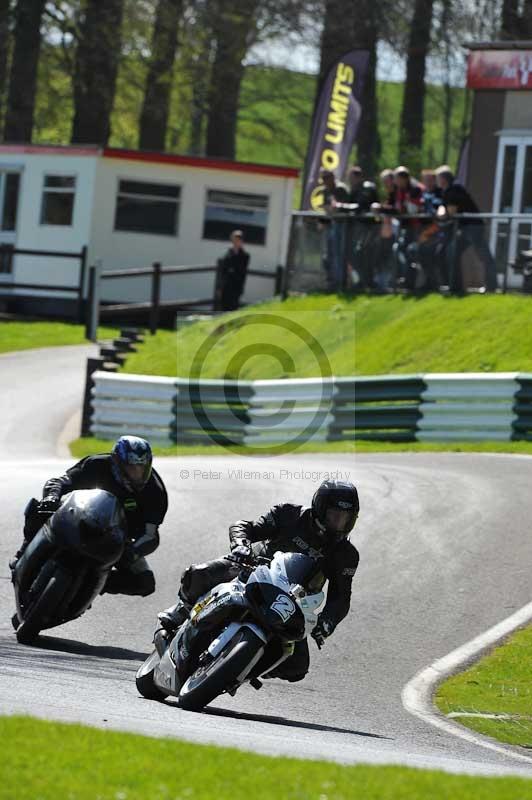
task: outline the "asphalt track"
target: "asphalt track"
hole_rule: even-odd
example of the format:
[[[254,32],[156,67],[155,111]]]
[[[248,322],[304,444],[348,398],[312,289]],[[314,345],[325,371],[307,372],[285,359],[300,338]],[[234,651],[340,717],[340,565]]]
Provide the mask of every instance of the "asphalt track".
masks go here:
[[[169,490],[170,510],[162,530],[162,545],[150,559],[157,576],[157,593],[148,599],[102,596],[84,617],[40,637],[38,648],[18,646],[9,622],[14,602],[6,563],[18,544],[22,510],[28,497],[39,492],[45,479],[69,465],[54,456],[61,420],[68,420],[80,399],[86,349],[64,348],[0,357],[0,484],[2,488],[3,533],[0,542],[0,713],[21,713],[112,728],[240,747],[266,753],[330,759],[343,762],[397,763],[479,774],[532,774],[532,766],[452,736],[405,712],[400,692],[415,673],[530,602],[532,458],[450,454],[313,455],[255,459],[217,458],[165,459],[156,464]],[[181,570],[192,561],[201,561],[227,550],[227,525],[237,517],[252,518],[277,501],[306,502],[320,479],[336,469],[358,484],[363,508],[354,536],[362,561],[355,581],[351,613],[320,653],[311,643],[312,667],[306,681],[293,685],[271,680],[258,692],[245,685],[234,698],[220,698],[203,715],[182,711],[172,701],[153,703],[137,696],[133,673],[149,649],[156,611],[171,602]],[[238,475],[245,469],[262,475]]]

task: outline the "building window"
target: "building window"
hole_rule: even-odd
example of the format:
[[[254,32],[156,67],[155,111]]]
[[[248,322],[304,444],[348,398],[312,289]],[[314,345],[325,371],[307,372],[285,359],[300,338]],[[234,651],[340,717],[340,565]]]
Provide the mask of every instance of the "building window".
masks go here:
[[[5,173],[0,173],[0,205],[2,210],[1,217],[1,230],[7,232],[14,232],[16,228],[20,178],[20,173],[16,172],[7,172]]]
[[[176,236],[178,228],[179,210],[181,192],[181,187],[176,185],[143,182],[134,180],[120,180],[117,197],[114,230],[152,234]]]
[[[76,176],[45,175],[40,220],[41,224],[46,225],[71,226],[72,224],[76,185]]]
[[[263,195],[240,193],[215,189],[207,191],[207,195],[203,231],[203,238],[212,240],[227,241],[231,232],[235,229],[242,229],[245,242],[262,245],[266,243],[266,238],[268,219],[268,195]]]

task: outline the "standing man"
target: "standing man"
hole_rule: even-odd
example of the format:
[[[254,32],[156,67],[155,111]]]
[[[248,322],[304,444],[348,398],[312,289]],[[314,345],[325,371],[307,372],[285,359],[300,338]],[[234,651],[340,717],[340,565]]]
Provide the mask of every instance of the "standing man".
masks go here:
[[[230,236],[231,246],[226,253],[219,261],[219,267],[221,271],[221,311],[230,311],[238,309],[240,298],[243,292],[250,256],[248,252],[244,250],[243,243],[243,232],[240,230],[234,230]]]
[[[469,244],[472,245],[484,267],[485,287],[487,291],[494,292],[497,287],[497,275],[496,264],[486,241],[484,221],[479,218],[460,221],[458,225],[458,240],[453,247],[448,247],[449,269],[454,289],[463,290],[461,276],[457,274],[456,265],[460,264],[460,257]],[[436,171],[436,177],[437,183],[442,192],[442,203],[437,212],[438,217],[451,217],[462,214],[476,214],[480,213],[477,205],[464,186],[455,181],[454,175],[448,165],[442,165]]]

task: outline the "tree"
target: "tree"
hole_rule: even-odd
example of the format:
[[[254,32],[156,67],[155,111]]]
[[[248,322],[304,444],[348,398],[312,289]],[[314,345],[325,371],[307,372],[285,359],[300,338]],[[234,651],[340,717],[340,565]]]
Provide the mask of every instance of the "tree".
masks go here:
[[[140,120],[139,145],[140,149],[164,150],[169,111],[174,63],[177,46],[178,29],[183,10],[183,0],[159,0],[157,8],[153,34],[151,55],[146,83],[144,99]]]
[[[110,117],[114,100],[118,67],[121,50],[121,31],[123,12],[123,0],[86,0],[80,20],[73,79],[74,99],[74,112],[71,143],[88,143],[106,145],[110,135]]]
[[[416,0],[410,31],[408,46],[406,80],[404,88],[400,127],[399,156],[399,163],[419,161],[420,153],[423,144],[426,58],[430,47],[430,38],[433,8],[433,0]]]
[[[516,40],[532,38],[532,0],[526,0],[521,5],[518,0],[503,0],[500,36],[503,39]],[[519,7],[522,6],[521,13]]]
[[[255,38],[257,27],[257,11],[260,0],[241,0],[237,3],[229,0],[212,0],[212,28],[214,43],[214,53],[208,93],[208,113],[206,151],[207,155],[234,159],[236,155],[236,134],[239,97],[244,68],[243,61],[251,43]]]
[[[372,177],[376,169],[380,146],[377,127],[376,69],[377,61],[377,46],[379,23],[379,4],[373,0],[359,0],[355,2],[347,3],[343,0],[326,0],[324,24],[321,42],[320,68],[316,101],[329,70],[336,60],[350,50],[361,49],[369,51],[369,61],[362,98],[362,110],[357,139],[357,151],[358,161],[366,173]]]
[[[4,140],[16,142],[31,142],[35,101],[37,85],[37,74],[41,41],[40,32],[45,0],[18,0],[15,12],[14,47],[10,75],[4,135]]]
[[[4,107],[7,80],[8,62],[8,55],[10,47],[10,0],[0,0],[0,127],[3,123]]]

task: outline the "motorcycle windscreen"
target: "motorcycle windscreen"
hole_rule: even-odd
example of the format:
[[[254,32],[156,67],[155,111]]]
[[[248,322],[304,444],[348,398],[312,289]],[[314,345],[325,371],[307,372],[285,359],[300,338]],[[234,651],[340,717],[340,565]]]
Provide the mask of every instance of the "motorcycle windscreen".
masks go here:
[[[280,586],[279,582],[286,583],[290,586],[299,585],[308,590],[316,585],[316,577],[321,575],[319,562],[307,555],[300,553],[286,553],[276,552],[270,566],[270,570],[275,583]]]
[[[122,554],[125,541],[126,524],[123,509],[115,496],[104,490],[94,489],[92,490],[76,490],[65,496],[63,503],[50,520],[55,541],[61,546],[74,550],[105,565],[109,565],[116,562]]]

